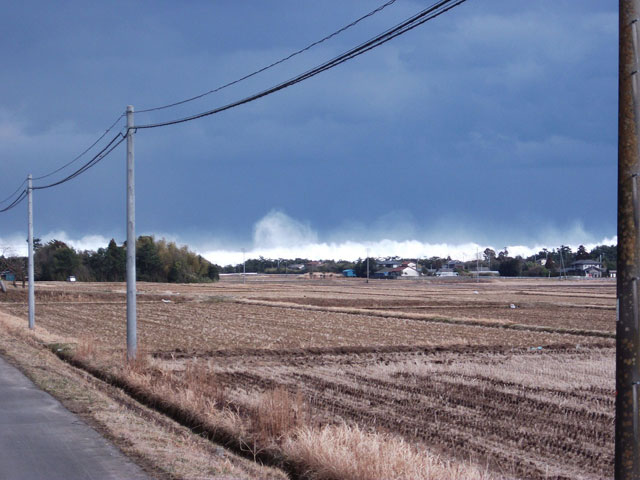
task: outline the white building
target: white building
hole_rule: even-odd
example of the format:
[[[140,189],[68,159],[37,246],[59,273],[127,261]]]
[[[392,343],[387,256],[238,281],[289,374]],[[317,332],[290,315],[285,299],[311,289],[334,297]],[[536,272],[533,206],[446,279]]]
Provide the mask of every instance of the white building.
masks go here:
[[[401,273],[400,277],[418,277],[420,276],[419,272],[415,269],[415,264],[408,264],[408,265],[400,267],[399,268]]]

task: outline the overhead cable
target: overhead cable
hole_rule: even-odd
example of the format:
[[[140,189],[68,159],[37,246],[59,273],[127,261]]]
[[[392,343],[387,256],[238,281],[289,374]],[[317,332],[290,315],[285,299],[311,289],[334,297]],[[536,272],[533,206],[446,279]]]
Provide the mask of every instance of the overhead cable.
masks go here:
[[[27,196],[27,191],[26,189],[21,192],[21,193],[11,204],[6,207],[2,209],[0,209],[0,213],[1,213],[5,212],[14,208],[24,200]]]
[[[102,160],[114,150],[119,145],[127,138],[119,132],[103,149],[90,160],[77,170],[66,177],[56,182],[47,185],[39,186],[34,186],[32,190],[41,190],[50,188],[67,182],[75,178],[94,166]]]
[[[46,185],[32,187],[32,190],[40,190],[50,188],[67,182],[80,175],[98,163],[111,153],[114,149],[124,141],[127,138],[119,132],[103,149],[90,160],[77,170],[63,179],[59,181]],[[14,201],[6,207],[0,210],[0,214],[6,212],[18,206],[28,195],[27,189],[24,189]]]
[[[303,48],[292,53],[287,56],[240,78],[196,96],[180,101],[166,105],[157,107],[138,110],[136,113],[142,113],[160,110],[169,108],[184,104],[204,97],[241,82],[280,64],[310,49],[315,46],[324,42],[352,27],[356,25],[367,18],[372,16],[396,2],[398,0],[389,0],[387,2],[336,31],[314,42]]]
[[[25,179],[18,187],[13,193],[6,198],[4,200],[0,201],[0,205],[1,204],[5,203],[14,197],[27,182],[27,179]]]
[[[58,168],[47,174],[39,176],[33,178],[34,181],[44,179],[49,177],[73,164],[89,152],[93,148],[116,126],[120,119],[124,117],[125,113],[119,115],[117,119],[113,122],[101,136],[82,152],[70,161]],[[20,194],[9,206],[4,209],[0,210],[0,213],[7,211],[16,206],[26,197],[26,190],[23,190]],[[25,179],[12,194],[3,200],[0,201],[0,205],[5,203],[12,199],[28,181]],[[98,156],[113,143],[113,139],[105,148],[98,153]],[[77,171],[72,174],[72,178],[80,174]],[[48,188],[46,187],[35,187],[32,189]],[[94,162],[96,158],[95,156],[90,162]],[[119,137],[122,134],[118,134]]]
[[[186,117],[164,122],[139,125],[131,128],[135,130],[162,127],[194,120],[221,112],[256,100],[303,81],[343,63],[385,43],[429,21],[465,2],[467,0],[442,0],[384,32],[330,60],[273,87],[227,105]],[[118,133],[93,157],[81,167],[63,179],[46,185],[32,187],[33,191],[51,188],[70,181],[93,167],[106,157],[126,139],[126,134]],[[65,165],[48,174],[34,178],[34,180],[47,178],[67,167],[81,158],[109,133],[124,115],[122,113],[101,137],[83,152]],[[14,208],[26,198],[28,194],[26,189],[6,207],[0,211],[2,213]],[[382,6],[357,20],[354,24],[397,1],[391,0]],[[297,54],[353,25],[350,25],[294,54]],[[174,104],[138,112],[150,111],[185,103],[192,100],[188,99]],[[10,200],[20,189],[26,181],[11,195],[0,204]],[[199,98],[214,91],[193,98]],[[257,71],[248,76],[260,73]]]
[[[387,42],[435,18],[465,2],[467,0],[442,0],[388,30],[328,61],[273,87],[245,98],[217,108],[181,118],[162,122],[136,125],[134,129],[147,129],[167,126],[187,122],[218,113],[253,101],[289,87],[337,66]]]
[[[51,176],[69,166],[77,161],[81,158],[103,139],[117,124],[126,114],[122,113],[118,117],[104,133],[93,143],[81,153],[74,158],[72,160],[53,171],[47,174],[33,178],[34,181],[40,180]]]

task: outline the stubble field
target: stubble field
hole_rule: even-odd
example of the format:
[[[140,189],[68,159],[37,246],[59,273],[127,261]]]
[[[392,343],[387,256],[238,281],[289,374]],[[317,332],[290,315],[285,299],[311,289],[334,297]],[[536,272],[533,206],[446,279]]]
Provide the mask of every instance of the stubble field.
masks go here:
[[[238,438],[255,452],[271,450],[302,471],[312,472],[312,460],[291,454],[302,428],[309,425],[318,431],[345,426],[404,442],[411,451],[435,454],[454,472],[447,478],[465,478],[590,479],[613,478],[615,283],[611,281],[497,280],[480,282],[444,281],[373,281],[367,284],[358,279],[311,280],[294,277],[250,277],[243,285],[236,276],[210,285],[138,284],[138,334],[142,351],[149,359],[134,379],[138,389],[163,395],[167,403],[191,407],[193,417],[239,431]],[[113,376],[120,375],[126,338],[124,284],[44,284],[37,288],[37,325],[76,344],[75,360]],[[257,416],[267,416],[263,405],[275,395],[289,403],[296,417],[289,427],[273,432]],[[18,289],[0,297],[1,310],[26,319],[25,294]],[[185,401],[191,391],[211,398],[209,404]],[[237,417],[232,423],[209,410],[232,410]],[[315,478],[361,478],[342,472]]]

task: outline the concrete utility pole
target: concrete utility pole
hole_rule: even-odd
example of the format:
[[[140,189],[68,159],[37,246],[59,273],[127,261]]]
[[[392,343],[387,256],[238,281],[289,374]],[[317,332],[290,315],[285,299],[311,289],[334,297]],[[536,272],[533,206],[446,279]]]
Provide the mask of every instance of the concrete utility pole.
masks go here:
[[[640,66],[638,46],[638,16],[640,12],[640,0],[619,0],[619,77],[618,160],[618,229],[616,353],[616,408],[615,431],[615,479],[620,480],[640,479],[638,389],[640,381],[640,330],[638,314],[638,284],[640,280],[640,207],[638,201],[638,176],[640,172],[639,150],[638,145],[640,122],[640,80],[638,70]]]
[[[34,284],[35,280],[34,275],[34,259],[33,236],[33,199],[32,176],[30,173],[28,179],[27,191],[28,195],[28,273],[28,324],[30,329],[35,329],[35,291]]]
[[[366,283],[369,283],[369,275],[370,277],[369,270],[369,250],[368,248],[366,252],[367,254],[367,260],[366,258],[367,264],[367,278]]]
[[[243,258],[243,270],[242,281],[243,285],[245,283],[246,271],[246,267],[245,252],[245,248],[242,248]]]
[[[134,110],[133,106],[129,105],[126,110],[127,124],[127,240],[127,247],[126,251],[127,259],[126,265],[127,269],[127,360],[135,360],[137,353],[137,318],[136,295],[136,248],[135,225],[135,205],[134,150]]]

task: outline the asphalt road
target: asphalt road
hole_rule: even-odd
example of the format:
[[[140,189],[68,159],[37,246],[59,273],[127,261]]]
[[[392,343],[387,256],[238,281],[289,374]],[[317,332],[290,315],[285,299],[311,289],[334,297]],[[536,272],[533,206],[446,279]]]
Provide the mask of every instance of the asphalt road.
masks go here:
[[[76,416],[68,411],[55,399],[38,388],[18,370],[0,358],[0,480],[36,480],[40,479],[55,480],[99,480],[106,479],[149,480],[148,476],[101,436]]]

